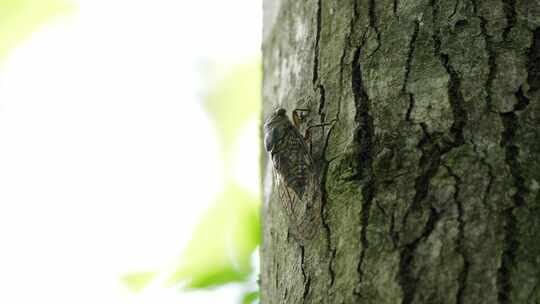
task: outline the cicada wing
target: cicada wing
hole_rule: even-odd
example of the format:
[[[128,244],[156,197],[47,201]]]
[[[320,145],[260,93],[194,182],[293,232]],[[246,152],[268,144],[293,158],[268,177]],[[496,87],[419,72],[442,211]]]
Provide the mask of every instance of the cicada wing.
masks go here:
[[[312,175],[308,176],[305,192],[301,199],[293,188],[289,187],[284,176],[280,175],[278,171],[273,170],[274,178],[275,191],[281,204],[283,210],[286,216],[289,227],[289,232],[296,240],[309,239],[313,235],[315,226],[314,225],[316,219],[314,217],[313,194],[316,188],[316,180]]]
[[[293,213],[294,194],[287,186],[285,181],[281,175],[274,170],[275,189],[278,195],[281,204],[287,215],[287,216],[291,217]]]

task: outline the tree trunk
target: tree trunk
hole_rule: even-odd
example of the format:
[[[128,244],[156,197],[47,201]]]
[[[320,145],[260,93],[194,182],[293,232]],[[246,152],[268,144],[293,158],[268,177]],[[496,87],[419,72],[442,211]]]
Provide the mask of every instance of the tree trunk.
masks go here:
[[[308,199],[293,204],[307,206],[300,215],[310,218],[310,235],[295,235],[295,223],[288,218],[272,173],[272,161],[266,156],[261,285],[261,303],[540,303],[540,2],[536,0],[406,0],[318,1],[266,0],[264,6],[264,75],[263,96],[265,119],[278,106],[286,109],[305,108],[310,110],[303,127],[323,122],[333,122],[332,126],[313,128],[309,139],[318,187]]]

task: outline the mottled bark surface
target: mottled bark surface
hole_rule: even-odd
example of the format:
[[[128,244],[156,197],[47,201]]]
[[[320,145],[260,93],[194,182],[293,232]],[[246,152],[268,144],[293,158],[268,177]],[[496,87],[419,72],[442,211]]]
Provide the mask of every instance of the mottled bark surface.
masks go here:
[[[271,163],[266,165],[261,285],[263,303],[540,303],[540,2],[535,0],[375,0],[350,1],[322,0],[298,1],[290,0],[274,1],[265,2],[264,67],[264,116],[280,105],[290,111],[295,108],[310,108],[307,125],[337,119],[334,126],[315,130],[312,137],[313,155],[319,168],[320,188],[315,199],[321,219],[313,223],[314,236],[303,242],[291,237],[289,223],[272,182]]]

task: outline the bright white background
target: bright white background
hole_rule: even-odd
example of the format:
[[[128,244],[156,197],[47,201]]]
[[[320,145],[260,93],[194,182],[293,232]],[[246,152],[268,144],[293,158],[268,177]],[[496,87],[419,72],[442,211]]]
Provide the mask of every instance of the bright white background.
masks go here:
[[[0,71],[0,303],[237,303],[239,288],[229,287],[202,293],[178,294],[176,290],[164,288],[159,280],[141,294],[130,294],[118,278],[128,272],[165,267],[179,256],[199,218],[219,192],[223,182],[215,129],[201,108],[201,96],[205,89],[201,69],[202,63],[209,61],[231,64],[255,57],[259,51],[261,26],[260,1],[248,0],[143,1],[125,0],[78,0],[78,12],[42,27],[14,51]],[[239,171],[239,179],[257,181],[256,156]],[[252,138],[258,133],[245,131]]]

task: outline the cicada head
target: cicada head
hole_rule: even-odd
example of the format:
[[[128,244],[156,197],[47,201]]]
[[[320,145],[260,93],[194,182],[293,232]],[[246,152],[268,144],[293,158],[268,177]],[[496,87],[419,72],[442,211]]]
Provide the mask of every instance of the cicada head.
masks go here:
[[[264,127],[264,142],[266,151],[271,152],[278,142],[286,135],[287,129],[291,127],[291,123],[289,119],[286,114],[286,110],[282,108],[278,108],[266,121]]]

